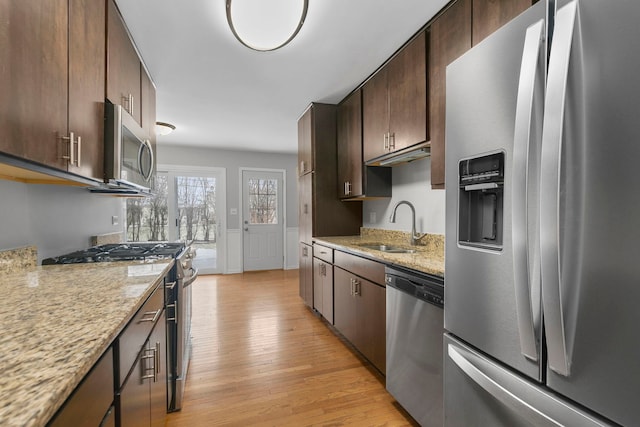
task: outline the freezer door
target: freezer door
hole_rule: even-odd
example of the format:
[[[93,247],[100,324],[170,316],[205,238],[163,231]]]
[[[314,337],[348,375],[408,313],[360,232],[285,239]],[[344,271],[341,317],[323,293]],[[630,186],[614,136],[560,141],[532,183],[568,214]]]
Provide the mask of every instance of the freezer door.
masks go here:
[[[526,427],[563,426],[590,427],[611,425],[547,391],[540,385],[520,377],[447,334],[444,338],[445,382],[445,427],[485,426],[500,427]]]
[[[541,381],[541,314],[538,239],[538,197],[537,188],[544,99],[545,62],[545,2],[539,2],[447,67],[446,136],[446,186],[445,329],[535,380]],[[464,211],[463,197],[467,189],[459,186],[459,166],[461,161],[495,153],[504,154],[504,176],[501,227],[502,245],[498,248],[477,247],[458,242],[465,237],[460,231],[469,217]],[[479,192],[484,190],[477,186],[468,186]]]
[[[606,2],[598,0],[563,1],[559,2],[549,63],[548,88],[544,118],[541,183],[541,240],[544,313],[549,363],[547,382],[552,389],[623,425],[637,425],[640,419],[640,341],[638,337],[640,289],[640,192],[637,187],[637,174],[640,156],[640,80],[637,75],[640,68],[640,2],[633,0]]]

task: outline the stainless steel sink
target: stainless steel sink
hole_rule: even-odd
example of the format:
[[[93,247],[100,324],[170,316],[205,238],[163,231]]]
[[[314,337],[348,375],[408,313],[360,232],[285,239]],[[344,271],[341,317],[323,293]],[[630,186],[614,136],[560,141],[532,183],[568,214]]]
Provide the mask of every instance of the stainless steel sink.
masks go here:
[[[394,246],[382,244],[359,244],[358,246],[368,249],[376,250],[389,253],[415,253],[417,250],[410,249]]]

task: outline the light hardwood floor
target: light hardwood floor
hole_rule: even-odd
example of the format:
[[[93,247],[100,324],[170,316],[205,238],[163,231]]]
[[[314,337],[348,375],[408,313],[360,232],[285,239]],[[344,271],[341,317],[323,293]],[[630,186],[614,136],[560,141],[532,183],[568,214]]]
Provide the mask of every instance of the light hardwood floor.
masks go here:
[[[182,411],[168,415],[166,425],[170,427],[221,426],[412,426],[417,425],[385,390],[384,379],[376,370],[350,348],[304,305],[298,294],[298,270],[278,270],[243,274],[202,276],[193,284],[193,353],[188,375]]]

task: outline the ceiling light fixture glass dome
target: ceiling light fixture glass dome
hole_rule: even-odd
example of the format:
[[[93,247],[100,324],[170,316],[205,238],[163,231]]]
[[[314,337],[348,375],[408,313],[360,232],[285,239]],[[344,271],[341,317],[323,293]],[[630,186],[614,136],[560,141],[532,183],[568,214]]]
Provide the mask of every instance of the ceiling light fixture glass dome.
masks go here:
[[[298,34],[305,20],[308,7],[308,0],[226,0],[226,13],[229,26],[235,37],[245,46],[256,51],[273,51],[286,45]]]

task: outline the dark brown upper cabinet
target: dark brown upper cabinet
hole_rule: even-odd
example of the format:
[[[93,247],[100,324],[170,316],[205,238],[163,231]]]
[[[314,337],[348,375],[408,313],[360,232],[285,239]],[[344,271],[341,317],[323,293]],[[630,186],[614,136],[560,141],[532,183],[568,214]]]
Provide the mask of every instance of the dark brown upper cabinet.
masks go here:
[[[446,85],[446,66],[468,50],[532,5],[536,1],[528,0],[459,0],[452,2],[430,25],[429,73],[430,101],[431,181],[432,188],[443,189],[445,185],[445,137]]]
[[[139,57],[116,5],[113,0],[108,0],[107,45],[107,85],[106,94],[108,99],[114,104],[121,105],[142,126],[141,107],[141,70]]]
[[[524,11],[538,0],[473,0],[473,6],[472,41],[474,46],[508,22]]]
[[[365,163],[379,157],[427,140],[427,86],[426,63],[426,32],[421,32],[403,48],[362,87],[363,117],[363,150]]]
[[[337,115],[337,134],[338,184],[338,193],[341,198],[346,198],[363,195],[362,174],[363,167],[362,144],[362,99],[361,90],[359,89],[347,98],[339,105]]]
[[[310,149],[311,171],[299,177],[299,231],[300,241],[309,245],[312,244],[312,236],[358,235],[362,224],[362,206],[360,202],[348,203],[342,203],[336,193],[337,182],[336,105],[313,103],[305,112],[298,122],[299,136],[299,150]]]
[[[6,102],[0,103],[0,151],[50,167],[88,177],[102,179],[103,157],[103,119],[105,52],[105,3],[100,0],[55,0],[49,1],[24,0],[0,2],[0,64],[0,90]]]
[[[445,163],[445,148],[446,70],[447,65],[471,48],[472,39],[471,34],[471,18],[472,4],[471,0],[457,0],[432,22],[430,29],[429,69],[430,105],[431,171],[431,182],[432,188],[444,189]]]
[[[337,120],[337,129],[338,133],[337,140],[338,147],[337,151],[338,165],[338,194],[343,200],[390,197],[392,192],[392,172],[390,168],[386,167],[365,166],[363,162],[362,127],[362,100],[361,89],[358,89],[342,102],[338,107]]]

